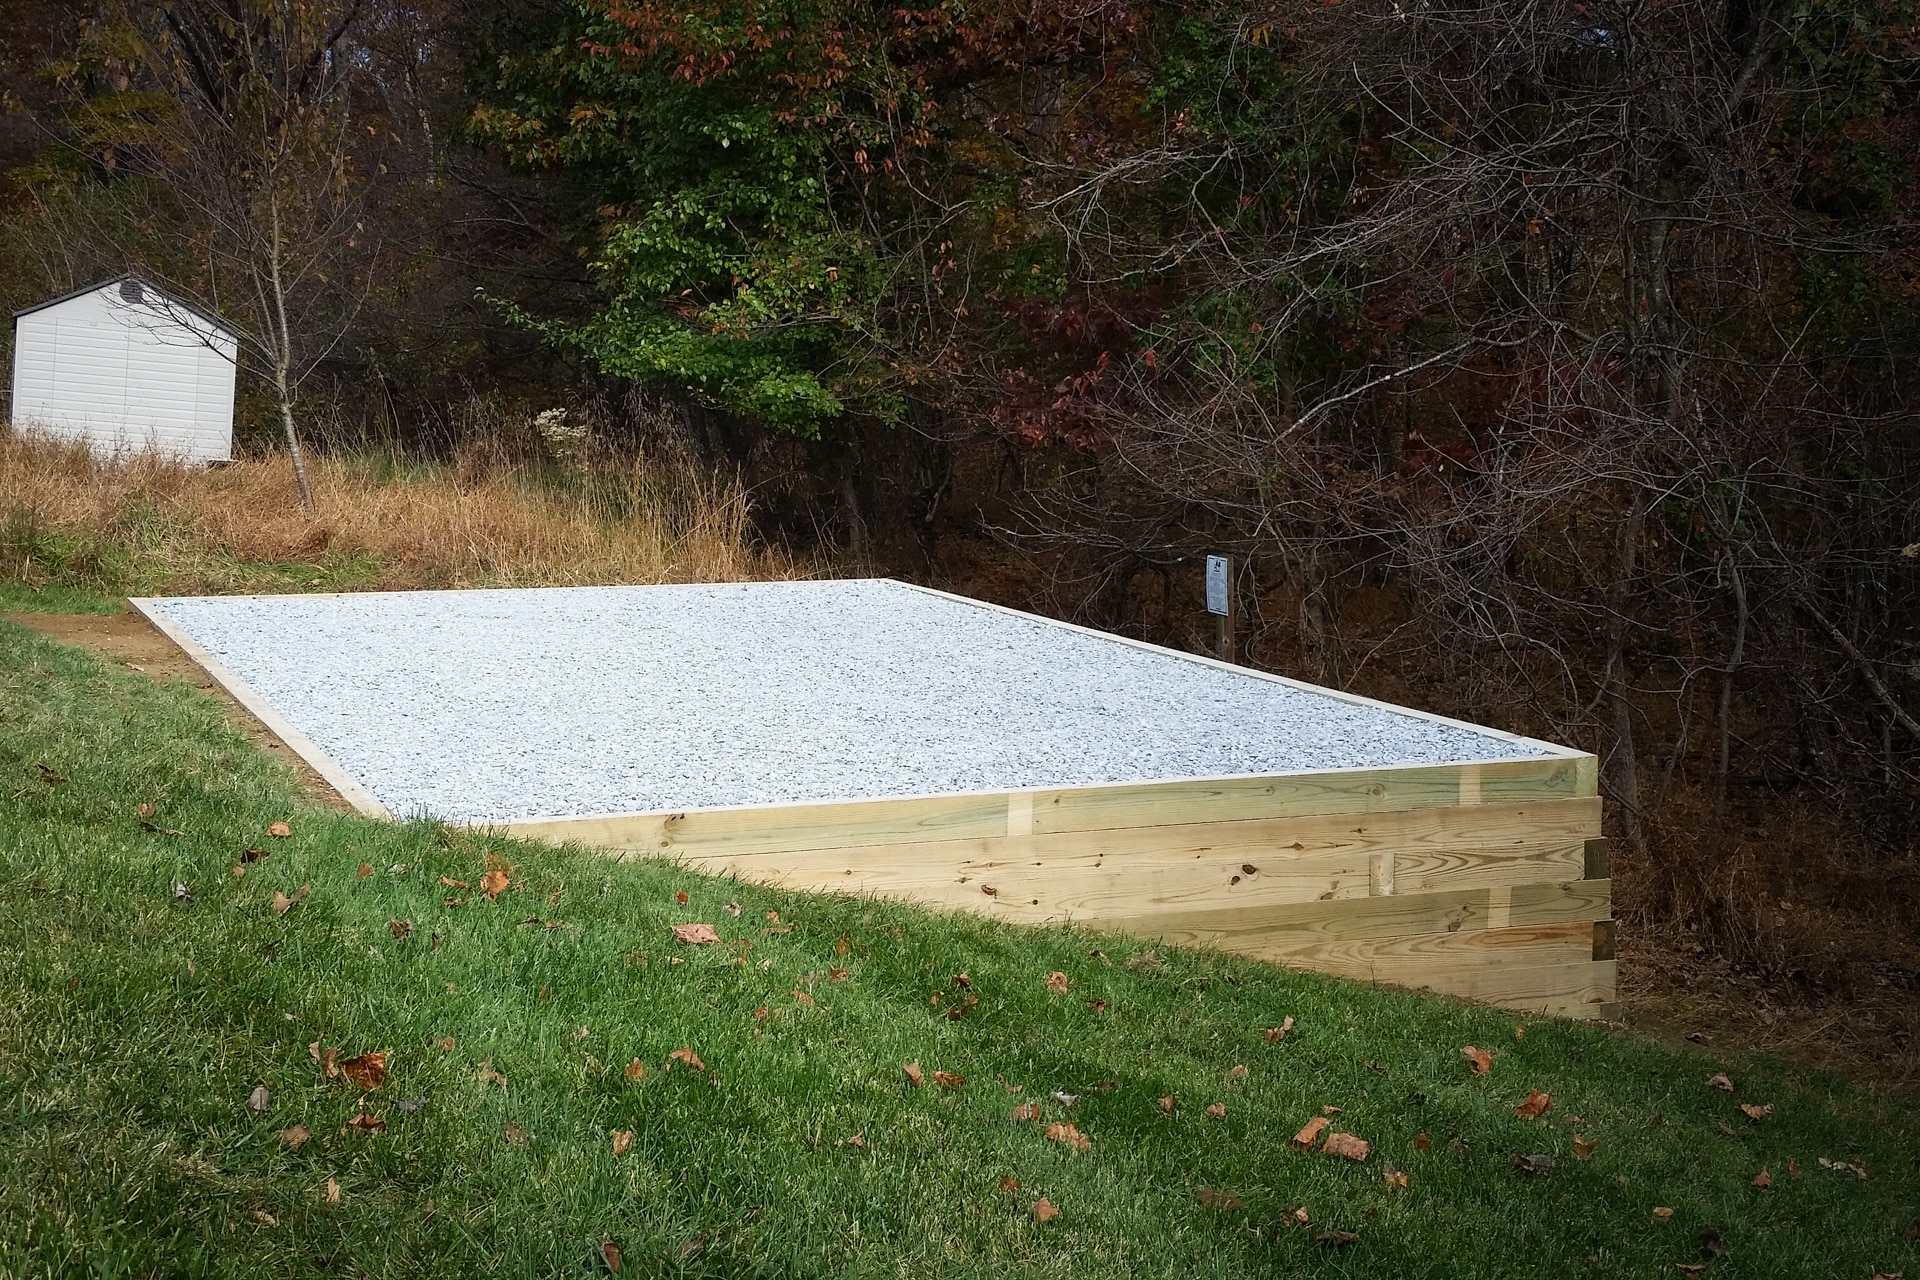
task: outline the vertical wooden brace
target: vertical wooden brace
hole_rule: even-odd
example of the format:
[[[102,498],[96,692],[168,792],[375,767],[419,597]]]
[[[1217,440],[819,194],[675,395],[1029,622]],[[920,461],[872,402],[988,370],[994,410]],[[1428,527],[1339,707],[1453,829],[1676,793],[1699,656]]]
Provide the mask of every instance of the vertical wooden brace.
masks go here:
[[[1610,844],[1608,838],[1600,837],[1587,840],[1584,847],[1585,860],[1583,879],[1597,880],[1610,878],[1609,863]]]

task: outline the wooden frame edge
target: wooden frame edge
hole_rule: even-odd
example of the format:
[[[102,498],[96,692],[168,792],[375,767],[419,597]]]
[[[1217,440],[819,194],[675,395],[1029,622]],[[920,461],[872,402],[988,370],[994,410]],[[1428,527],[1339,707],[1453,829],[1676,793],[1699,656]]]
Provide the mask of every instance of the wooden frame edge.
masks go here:
[[[176,624],[159,612],[157,600],[150,598],[129,598],[129,604],[204,670],[208,675],[317,773],[348,803],[365,816],[391,819],[395,817],[373,794],[316,744],[278,714],[270,704]]]

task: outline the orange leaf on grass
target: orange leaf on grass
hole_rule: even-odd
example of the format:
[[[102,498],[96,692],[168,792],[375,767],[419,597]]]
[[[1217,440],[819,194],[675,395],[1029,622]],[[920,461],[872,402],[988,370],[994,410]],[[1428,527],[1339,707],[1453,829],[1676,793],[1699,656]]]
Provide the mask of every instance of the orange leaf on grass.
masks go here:
[[[1170,1114],[1174,1112],[1176,1105],[1176,1098],[1173,1094],[1159,1098],[1159,1105],[1163,1112]]]
[[[716,943],[720,940],[714,925],[703,923],[691,923],[672,926],[672,932],[677,940],[687,945],[698,945]]]
[[[1290,1140],[1289,1145],[1297,1149],[1304,1150],[1310,1149],[1318,1143],[1323,1133],[1329,1126],[1329,1121],[1324,1117],[1312,1117]]]
[[[362,879],[370,877],[374,870],[371,864],[367,862],[362,862],[358,868],[358,877]]]
[[[444,1052],[450,1053],[455,1049],[457,1042],[453,1036],[443,1036],[436,1042],[438,1047]]]
[[[637,1082],[646,1076],[646,1068],[643,1062],[636,1056],[624,1069],[623,1073],[625,1080],[629,1083]]]
[[[1573,1154],[1577,1160],[1585,1161],[1591,1158],[1597,1149],[1597,1143],[1589,1140],[1577,1134],[1573,1140]]]
[[[1671,1207],[1659,1206],[1652,1209],[1652,1216],[1655,1220],[1662,1221],[1670,1220],[1674,1215],[1674,1211]]]
[[[1462,1047],[1461,1054],[1469,1063],[1475,1075],[1486,1075],[1490,1070],[1492,1063],[1491,1053],[1470,1045]]]
[[[1208,1186],[1202,1185],[1195,1190],[1196,1199],[1201,1205],[1223,1211],[1230,1211],[1242,1208],[1245,1204],[1239,1197],[1225,1191]]]
[[[1058,1217],[1061,1211],[1046,1198],[1042,1197],[1035,1204],[1033,1208],[1033,1214],[1036,1220],[1042,1223],[1046,1223],[1052,1221]]]
[[[698,1055],[689,1047],[680,1047],[670,1052],[668,1056],[669,1061],[679,1061],[699,1071],[704,1071],[705,1065]]]
[[[616,1274],[620,1273],[622,1266],[621,1253],[617,1246],[611,1241],[605,1241],[600,1244],[600,1253],[609,1271]]]
[[[1741,1104],[1740,1109],[1749,1119],[1757,1122],[1771,1116],[1775,1109],[1773,1104],[1758,1105],[1754,1104]]]
[[[943,1089],[956,1090],[963,1088],[966,1084],[966,1078],[963,1074],[936,1070],[933,1074],[934,1082]]]
[[[1264,1034],[1264,1040],[1268,1045],[1277,1043],[1288,1035],[1294,1030],[1295,1022],[1293,1017],[1287,1015],[1279,1026],[1267,1028]]]
[[[1014,1122],[1037,1122],[1041,1117],[1041,1109],[1037,1103],[1027,1102],[1018,1105],[1011,1110],[1010,1117]]]
[[[1248,1074],[1248,1069],[1243,1065],[1236,1065],[1225,1074],[1228,1081],[1240,1081],[1245,1079]]]
[[[490,1084],[497,1084],[505,1094],[508,1090],[508,1082],[505,1076],[493,1068],[490,1057],[479,1065],[476,1074],[477,1080],[483,1087]]]
[[[1769,1170],[1763,1169],[1752,1179],[1752,1185],[1759,1189],[1769,1189],[1773,1186]]]
[[[1410,1179],[1408,1175],[1389,1163],[1383,1166],[1383,1176],[1386,1183],[1391,1187],[1398,1189],[1408,1189],[1410,1185]]]
[[[1417,1134],[1414,1140],[1414,1146],[1417,1152],[1427,1152],[1431,1147],[1431,1138],[1424,1132]]]
[[[678,905],[686,905],[689,901],[689,895],[684,891],[677,891],[675,895],[675,900]]]
[[[1526,1100],[1515,1112],[1517,1117],[1523,1119],[1534,1119],[1550,1110],[1553,1104],[1550,1095],[1537,1090],[1530,1090]]]
[[[305,1125],[297,1124],[280,1131],[278,1137],[281,1144],[291,1150],[297,1151],[311,1136],[310,1130]]]
[[[405,940],[414,930],[414,925],[411,920],[395,918],[389,921],[389,930],[392,937],[396,940]]]
[[[1210,1119],[1221,1120],[1227,1116],[1227,1108],[1223,1102],[1213,1102],[1206,1107],[1206,1114]]]
[[[1020,1184],[1017,1179],[1011,1176],[1003,1176],[999,1183],[999,1188],[1003,1191],[1013,1191],[1018,1189]]]
[[[1727,1074],[1723,1072],[1716,1072],[1709,1077],[1706,1082],[1708,1086],[1720,1091],[1730,1093],[1734,1092],[1734,1086]]]
[[[1336,1132],[1328,1135],[1321,1149],[1322,1153],[1355,1161],[1366,1161],[1370,1151],[1370,1143],[1353,1135]]]
[[[511,877],[504,871],[496,868],[488,871],[481,877],[480,886],[482,891],[489,900],[495,900],[508,886]]]
[[[442,886],[467,890],[472,887],[466,882],[442,875],[438,879],[438,883]]]
[[[1084,1152],[1090,1150],[1091,1141],[1071,1123],[1056,1122],[1046,1126],[1045,1135],[1049,1140],[1060,1142],[1077,1151]]]
[[[503,1127],[503,1137],[510,1143],[517,1145],[526,1145],[528,1141],[528,1135],[524,1129],[509,1120]]]
[[[341,1189],[336,1177],[329,1176],[325,1192],[326,1203],[337,1204],[341,1201]]]
[[[630,1130],[621,1130],[614,1133],[612,1139],[612,1151],[615,1156],[623,1155],[631,1148],[634,1138],[634,1133]]]
[[[364,1112],[360,1112],[351,1118],[343,1129],[368,1134],[385,1131],[387,1127],[386,1121],[374,1117]]]
[[[1045,980],[1045,984],[1050,993],[1057,995],[1063,995],[1069,990],[1069,981],[1067,975],[1060,971],[1052,971]]]
[[[339,1062],[339,1070],[351,1081],[362,1089],[370,1090],[379,1088],[386,1080],[388,1052],[376,1051],[359,1055]]]
[[[829,966],[829,978],[830,982],[837,983],[844,981],[849,975],[849,971],[846,967],[833,966]]]
[[[916,1060],[903,1063],[903,1071],[913,1086],[919,1087],[923,1084],[924,1076],[920,1063]]]
[[[152,819],[157,813],[157,807],[153,804],[144,802],[137,805],[135,812],[137,817],[143,819]]]
[[[281,838],[291,837],[292,831],[290,824],[285,821],[274,821],[267,829],[267,833],[270,837]]]

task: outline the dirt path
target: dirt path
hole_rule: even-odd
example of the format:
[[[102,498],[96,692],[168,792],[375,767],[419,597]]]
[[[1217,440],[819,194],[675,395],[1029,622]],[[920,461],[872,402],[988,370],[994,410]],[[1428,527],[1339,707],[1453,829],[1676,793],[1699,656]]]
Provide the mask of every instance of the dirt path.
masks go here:
[[[132,611],[113,615],[83,615],[32,613],[7,615],[7,619],[52,640],[88,650],[119,667],[157,680],[182,679],[220,702],[229,720],[261,746],[296,770],[302,796],[311,803],[350,812],[353,808],[317,773],[142,615]]]

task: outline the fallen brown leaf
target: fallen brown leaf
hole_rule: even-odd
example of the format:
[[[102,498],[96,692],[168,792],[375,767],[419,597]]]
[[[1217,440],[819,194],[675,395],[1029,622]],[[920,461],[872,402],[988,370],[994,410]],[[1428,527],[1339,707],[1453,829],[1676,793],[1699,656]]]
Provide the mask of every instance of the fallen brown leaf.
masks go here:
[[[1010,1113],[1010,1119],[1016,1122],[1037,1122],[1041,1117],[1041,1110],[1038,1104],[1033,1102],[1026,1102],[1016,1106]]]
[[[1669,1221],[1674,1215],[1674,1211],[1671,1207],[1659,1206],[1652,1209],[1652,1216],[1655,1220],[1662,1221]]]
[[[358,877],[362,879],[370,877],[374,870],[371,864],[367,862],[362,862],[358,868]]]
[[[863,1134],[857,1133],[839,1141],[837,1145],[850,1146],[862,1149],[866,1148],[867,1144]]]
[[[137,805],[135,812],[137,817],[143,819],[153,818],[157,813],[157,807],[153,804],[144,802]]]
[[[1242,1199],[1230,1193],[1208,1186],[1202,1185],[1195,1190],[1196,1198],[1201,1205],[1221,1211],[1231,1211],[1245,1207]]]
[[[336,1177],[329,1176],[326,1187],[325,1194],[326,1203],[337,1204],[341,1201],[341,1189]]]
[[[1247,1078],[1248,1070],[1246,1066],[1237,1064],[1226,1073],[1226,1080],[1233,1082],[1241,1081]]]
[[[1461,1048],[1461,1054],[1469,1063],[1475,1075],[1486,1075],[1490,1070],[1492,1063],[1491,1054],[1487,1051],[1468,1045]]]
[[[621,1130],[615,1132],[612,1137],[612,1153],[616,1156],[624,1155],[631,1147],[634,1139],[634,1133],[630,1130]]]
[[[1424,1131],[1416,1135],[1413,1144],[1417,1152],[1427,1152],[1431,1147],[1431,1139]]]
[[[1390,1163],[1383,1165],[1383,1178],[1389,1186],[1399,1189],[1408,1189],[1410,1185],[1410,1177]]]
[[[1705,1270],[1705,1264],[1674,1263],[1675,1269],[1684,1275],[1691,1276],[1698,1276],[1703,1274]]]
[[[1723,1072],[1716,1072],[1707,1079],[1708,1086],[1721,1091],[1729,1093],[1734,1092],[1734,1086],[1727,1074]]]
[[[1069,990],[1069,981],[1067,975],[1060,971],[1052,971],[1045,980],[1045,984],[1050,993],[1057,995],[1063,995]]]
[[[1287,1219],[1300,1226],[1311,1225],[1311,1216],[1305,1205],[1296,1208],[1286,1215]]]
[[[1060,1142],[1082,1153],[1090,1150],[1091,1144],[1090,1139],[1080,1132],[1073,1124],[1064,1122],[1055,1122],[1048,1125],[1044,1135],[1050,1140]]]
[[[443,1036],[437,1043],[437,1047],[443,1051],[450,1053],[455,1049],[457,1042],[453,1036]]]
[[[1588,1140],[1582,1136],[1576,1134],[1573,1140],[1573,1153],[1576,1159],[1583,1161],[1590,1159],[1597,1149],[1597,1143]]]
[[[1018,1189],[1020,1184],[1017,1179],[1011,1176],[1003,1176],[999,1183],[999,1188],[1003,1191],[1013,1191]]]
[[[646,1076],[646,1068],[642,1060],[636,1057],[623,1070],[624,1079],[629,1083],[637,1082]]]
[[[668,1056],[669,1061],[679,1061],[699,1071],[704,1071],[705,1065],[698,1055],[689,1047],[681,1047],[670,1052]]]
[[[1360,1240],[1360,1236],[1354,1232],[1342,1230],[1335,1230],[1317,1234],[1314,1238],[1315,1243],[1327,1246],[1342,1246],[1354,1244]]]
[[[438,879],[439,884],[446,887],[457,888],[463,890],[469,890],[471,887],[467,882],[442,875]]]
[[[515,1145],[526,1145],[528,1138],[526,1131],[513,1122],[509,1121],[503,1125],[503,1136],[506,1141]]]
[[[1317,1145],[1323,1132],[1329,1127],[1329,1121],[1324,1117],[1313,1117],[1289,1140],[1289,1145],[1297,1149],[1304,1150],[1310,1149]]]
[[[838,983],[843,981],[850,975],[847,967],[829,966],[829,982]]]
[[[1176,1105],[1176,1097],[1173,1095],[1167,1095],[1159,1099],[1159,1105],[1163,1112],[1170,1114],[1174,1112]]]
[[[1773,1186],[1769,1170],[1763,1169],[1752,1179],[1752,1185],[1759,1189],[1769,1189]]]
[[[966,1076],[956,1073],[936,1070],[933,1074],[934,1082],[943,1089],[956,1090],[963,1088],[966,1084]]]
[[[265,1085],[259,1085],[251,1092],[248,1099],[248,1107],[256,1113],[263,1113],[270,1108],[270,1093]]]
[[[266,850],[249,848],[242,851],[240,858],[241,864],[251,864],[269,856],[270,851]]]
[[[1033,1207],[1033,1215],[1037,1221],[1044,1223],[1051,1222],[1059,1216],[1061,1211],[1046,1198],[1042,1196]]]
[[[271,1227],[278,1225],[277,1219],[271,1214],[264,1210],[256,1208],[249,1210],[249,1216],[255,1221],[262,1225]]]
[[[720,940],[716,930],[711,924],[701,923],[692,923],[673,926],[671,931],[677,940],[687,945],[698,945],[716,943]]]
[[[1370,1151],[1370,1144],[1364,1140],[1349,1134],[1336,1132],[1328,1135],[1321,1149],[1322,1154],[1330,1155],[1356,1161],[1366,1161]]]
[[[283,820],[276,821],[269,825],[266,832],[270,837],[281,838],[291,837],[292,829],[289,823]]]
[[[1267,1028],[1264,1034],[1264,1040],[1268,1045],[1277,1043],[1291,1033],[1296,1025],[1293,1017],[1287,1015],[1279,1026]]]
[[[903,1070],[912,1085],[919,1088],[923,1083],[923,1070],[917,1060],[903,1063]]]
[[[791,993],[797,1004],[807,1007],[817,1007],[815,999],[807,992],[796,989]]]
[[[386,1080],[388,1052],[384,1051],[374,1051],[344,1060],[339,1063],[339,1070],[361,1089],[371,1090],[379,1088]]]
[[[612,1273],[618,1274],[622,1267],[621,1253],[617,1246],[611,1241],[603,1241],[600,1246],[600,1252],[607,1268]]]
[[[505,1076],[492,1067],[491,1061],[489,1057],[479,1065],[476,1074],[477,1081],[483,1086],[491,1084],[496,1084],[502,1089],[503,1093],[508,1091],[508,1082]]]
[[[272,904],[272,911],[274,915],[281,916],[302,900],[311,890],[311,882],[304,883],[290,896],[276,890],[273,895]]]
[[[506,872],[497,868],[488,871],[481,877],[480,886],[482,891],[489,900],[495,900],[509,886],[510,878]]]
[[[1801,1176],[1797,1160],[1793,1158],[1789,1158],[1788,1163],[1788,1171],[1791,1177],[1797,1179]]]
[[[1096,998],[1085,1002],[1087,1007],[1097,1013],[1105,1013],[1109,1005],[1106,1000]]]
[[[1524,1103],[1515,1110],[1515,1115],[1522,1119],[1533,1119],[1552,1109],[1551,1096],[1541,1091],[1531,1089]]]
[[[678,905],[686,905],[689,901],[689,895],[684,891],[677,891],[675,895],[675,900]]]
[[[1753,1104],[1741,1104],[1740,1109],[1749,1119],[1757,1122],[1770,1117],[1774,1112],[1774,1104],[1759,1105]]]
[[[1210,1119],[1221,1120],[1227,1116],[1227,1109],[1224,1103],[1215,1101],[1206,1107],[1206,1114]]]
[[[400,919],[396,918],[390,920],[388,928],[392,937],[397,940],[403,940],[410,936],[414,930],[414,923],[409,919]]]
[[[1545,1153],[1512,1153],[1511,1160],[1513,1167],[1525,1173],[1536,1175],[1546,1174],[1552,1171],[1554,1164],[1551,1154]]]
[[[346,1129],[362,1133],[373,1133],[386,1131],[387,1125],[384,1120],[376,1118],[365,1112],[360,1112],[355,1115],[347,1122]]]
[[[278,1137],[281,1144],[291,1150],[297,1151],[311,1136],[310,1130],[305,1125],[297,1124],[280,1131]]]

